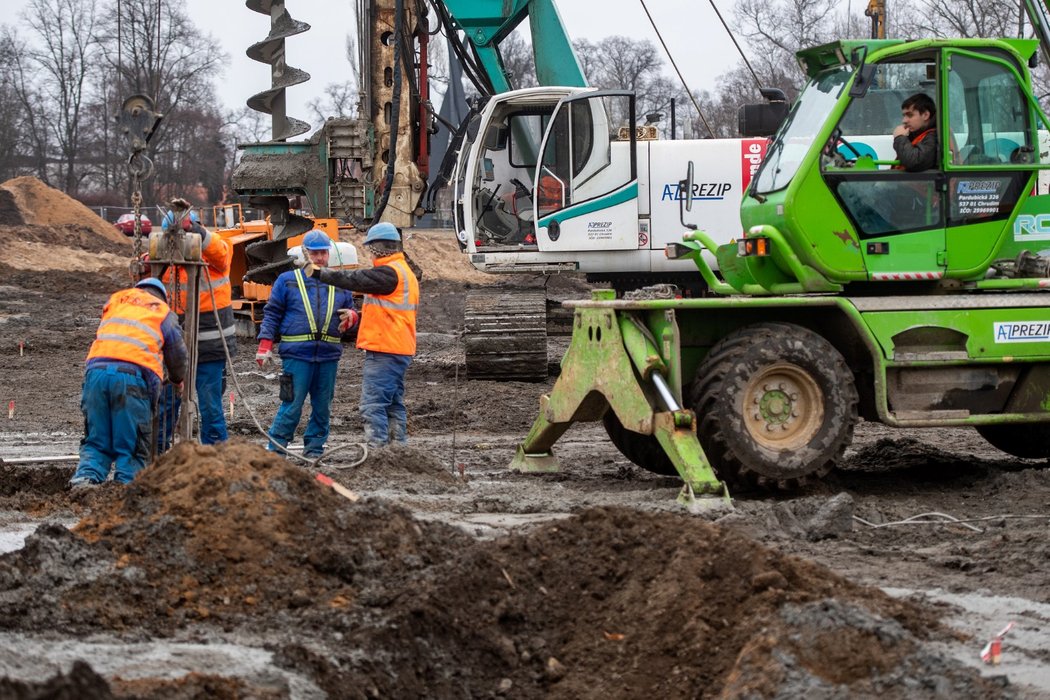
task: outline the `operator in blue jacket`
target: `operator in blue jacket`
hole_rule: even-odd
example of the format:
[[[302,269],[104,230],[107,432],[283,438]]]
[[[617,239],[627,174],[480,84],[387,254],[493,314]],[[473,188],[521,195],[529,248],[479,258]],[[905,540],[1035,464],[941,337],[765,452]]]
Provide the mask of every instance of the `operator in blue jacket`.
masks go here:
[[[338,361],[342,353],[341,334],[354,329],[359,318],[351,293],[306,276],[299,269],[282,273],[274,283],[258,336],[260,341],[255,359],[261,367],[272,358],[273,343],[277,342],[283,368],[280,390],[281,403],[269,431],[271,442],[269,449],[274,450],[273,442],[285,448],[293,438],[300,421],[303,404],[309,394],[311,405],[311,414],[304,436],[304,457],[315,458],[321,456],[329,431],[331,402],[333,398]],[[321,230],[312,230],[304,237],[302,247],[310,264],[323,267],[328,265],[332,240]]]

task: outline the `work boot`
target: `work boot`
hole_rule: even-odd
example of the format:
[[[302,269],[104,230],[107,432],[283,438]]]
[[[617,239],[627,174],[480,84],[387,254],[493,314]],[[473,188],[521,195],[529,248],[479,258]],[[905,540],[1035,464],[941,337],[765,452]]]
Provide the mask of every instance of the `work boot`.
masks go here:
[[[76,477],[70,479],[69,484],[70,491],[79,491],[88,490],[99,485],[99,484],[88,477],[84,476]]]

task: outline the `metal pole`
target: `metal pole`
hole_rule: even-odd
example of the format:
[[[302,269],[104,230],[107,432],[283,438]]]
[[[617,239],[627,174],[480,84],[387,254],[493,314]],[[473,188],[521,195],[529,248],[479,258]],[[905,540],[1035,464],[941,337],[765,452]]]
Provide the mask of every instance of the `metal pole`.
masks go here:
[[[197,371],[198,349],[197,340],[199,332],[199,294],[200,268],[196,265],[185,265],[187,282],[184,324],[184,337],[188,353],[188,365],[183,387],[182,407],[179,418],[177,433],[181,441],[190,441],[193,437],[193,421],[196,415],[195,379]]]

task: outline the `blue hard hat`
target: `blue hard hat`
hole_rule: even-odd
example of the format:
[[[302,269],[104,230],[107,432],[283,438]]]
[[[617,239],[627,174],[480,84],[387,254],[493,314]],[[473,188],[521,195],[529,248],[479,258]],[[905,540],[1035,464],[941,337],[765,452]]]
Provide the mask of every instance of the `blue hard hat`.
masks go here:
[[[160,292],[165,300],[167,302],[167,291],[166,287],[162,281],[154,277],[148,277],[141,280],[135,285],[138,288],[150,288]]]
[[[401,237],[394,225],[388,222],[382,222],[369,228],[363,243],[368,244],[377,241],[400,241]]]
[[[302,243],[302,247],[307,250],[312,250],[316,251],[325,250],[331,250],[332,242],[328,235],[320,230],[316,229],[307,233],[304,237]]]

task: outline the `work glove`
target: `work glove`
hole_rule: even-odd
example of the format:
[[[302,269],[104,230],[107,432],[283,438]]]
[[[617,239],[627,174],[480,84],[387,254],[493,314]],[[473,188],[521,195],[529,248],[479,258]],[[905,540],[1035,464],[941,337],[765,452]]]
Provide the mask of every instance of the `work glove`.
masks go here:
[[[172,385],[174,396],[180,398],[183,396],[184,388],[184,382],[180,382]]]
[[[273,340],[265,339],[260,341],[255,358],[258,365],[261,368],[271,361],[273,355],[272,350]]]
[[[302,267],[304,276],[311,277],[318,279],[320,278],[320,270],[323,269],[319,266],[311,263],[307,263],[303,268]]]
[[[359,321],[360,315],[355,309],[339,309],[338,312],[340,316],[339,333],[345,333],[356,326]]]

